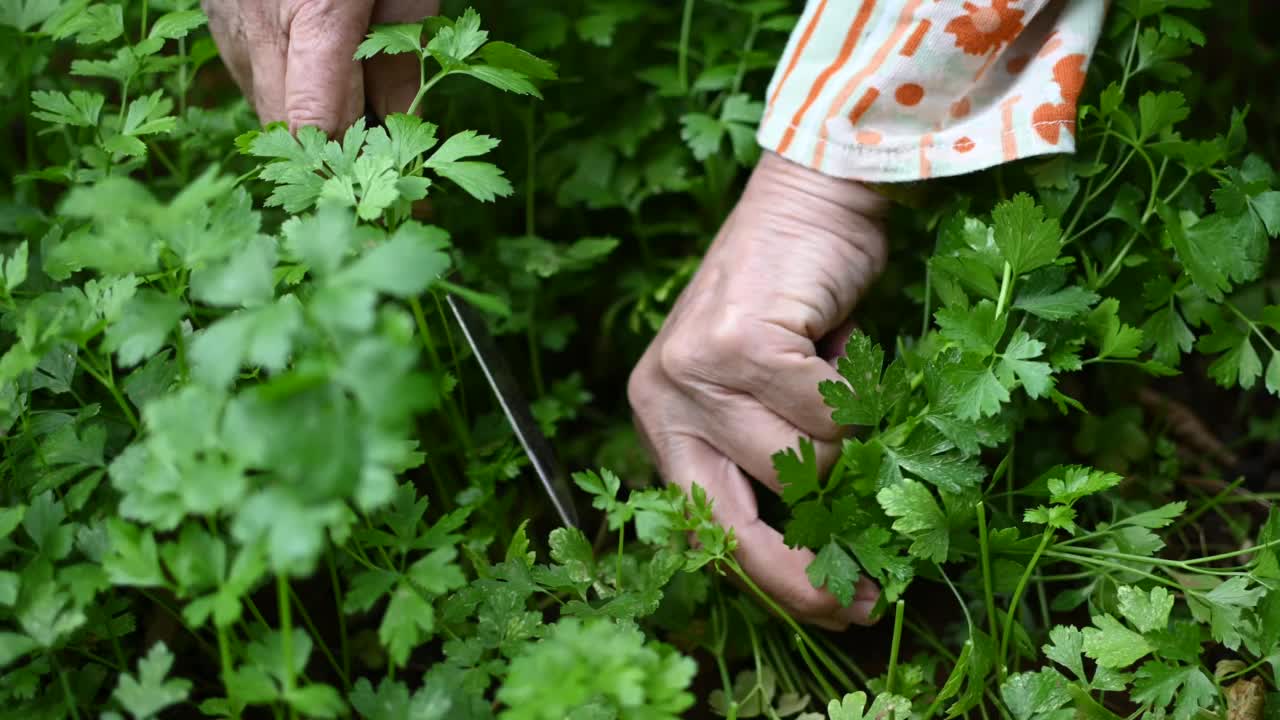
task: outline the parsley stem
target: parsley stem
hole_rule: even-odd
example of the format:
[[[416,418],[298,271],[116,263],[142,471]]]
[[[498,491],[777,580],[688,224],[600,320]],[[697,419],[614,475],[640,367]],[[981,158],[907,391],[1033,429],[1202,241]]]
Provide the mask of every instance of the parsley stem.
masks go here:
[[[436,84],[445,77],[452,73],[447,70],[441,70],[431,77],[431,79],[421,85],[412,102],[407,111],[407,114],[413,115],[427,92]]]
[[[759,599],[791,628],[798,644],[801,640],[812,648],[814,656],[818,658],[831,674],[846,688],[855,687],[848,677],[821,648],[817,647],[795,620],[752,580],[736,561],[731,558],[725,558],[727,565]]]
[[[138,420],[127,401],[120,392],[113,380],[109,376],[109,372],[100,370],[93,364],[88,355],[80,358],[80,366],[109,392],[120,408],[126,419],[136,433],[141,434],[141,428]],[[87,354],[89,349],[84,348]]]
[[[351,659],[346,626],[343,594],[332,547],[326,549],[326,558],[333,594],[337,619],[340,648],[342,659],[342,673],[345,678],[350,678]]]
[[[687,93],[689,89],[688,74],[688,58],[690,38],[694,4],[694,0],[685,0],[683,10],[677,61],[679,82],[682,91]]]
[[[1010,263],[1005,262],[1003,267],[1002,278],[996,309],[996,316],[999,317],[1004,313],[1005,307],[1012,287],[1011,267]]]
[[[1224,303],[1234,314],[1249,326],[1252,332],[1256,334],[1266,347],[1274,353],[1277,352],[1275,345],[1269,340],[1255,322],[1249,318],[1241,311],[1236,306],[1233,302],[1227,299]]]
[[[980,552],[980,564],[982,573],[985,602],[989,626],[993,641],[998,641],[997,630],[998,626],[996,617],[988,539],[988,528],[984,502],[979,502],[976,506]]]
[[[284,573],[279,573],[276,578],[277,598],[280,628],[281,648],[283,665],[282,674],[283,695],[289,706],[289,718],[297,718],[296,710],[293,706],[292,699],[295,685],[293,661],[292,627],[288,580]]]
[[[351,688],[349,679],[341,665],[326,643],[322,635],[310,616],[305,604],[297,593],[290,586],[289,593],[293,601],[297,604],[300,617],[310,633],[315,637],[315,641],[322,653],[341,680],[344,691],[349,693]]]
[[[1005,677],[1007,665],[1006,660],[1012,630],[1013,618],[1018,611],[1018,607],[1027,584],[1041,556],[1053,538],[1053,527],[1046,527],[1040,543],[1020,578],[1010,601],[1003,625],[997,659],[998,675],[1002,683]]]
[[[894,682],[896,678],[902,630],[904,621],[905,603],[903,599],[898,599],[895,604],[895,616],[885,688],[886,693],[893,694],[895,687]]]
[[[228,640],[225,626],[219,623],[215,617],[214,624],[218,645],[220,665],[220,673],[224,691],[227,697],[231,697],[231,686],[233,675],[233,669]]]
[[[820,685],[823,693],[830,699],[836,699],[841,697],[829,683],[824,674],[822,674],[814,664],[805,640],[801,635],[797,633],[793,637],[794,644],[805,663],[809,666],[812,675]]]
[[[65,672],[58,660],[55,652],[49,652],[48,655],[51,663],[55,669],[64,694],[65,703],[73,720],[79,720],[78,704]]]

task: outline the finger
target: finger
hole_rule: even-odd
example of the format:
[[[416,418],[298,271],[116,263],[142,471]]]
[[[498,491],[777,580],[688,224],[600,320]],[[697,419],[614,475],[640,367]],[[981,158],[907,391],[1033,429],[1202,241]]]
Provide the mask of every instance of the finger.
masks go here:
[[[202,0],[202,8],[208,19],[209,28],[218,49],[219,56],[232,78],[246,98],[253,98],[253,74],[244,29],[244,18],[242,12],[233,12],[237,7],[229,7],[228,3],[209,0]]]
[[[284,85],[284,110],[291,129],[309,125],[317,126],[330,134],[335,134],[364,114],[363,72],[360,65],[353,56],[369,24],[373,0],[313,0],[309,2],[296,2],[287,24],[289,37]]]
[[[393,112],[407,112],[419,87],[419,65],[417,57],[412,54],[406,53],[395,55],[379,55],[363,62],[363,75],[366,95],[372,108],[381,118]],[[373,10],[371,24],[416,22],[437,13],[439,9],[439,0],[379,0]]]
[[[851,317],[834,330],[827,334],[815,345],[819,356],[835,367],[838,359],[846,356],[846,350],[849,339],[858,328],[858,323]]]
[[[702,441],[688,436],[667,438],[662,465],[668,470],[667,478],[687,490],[696,482],[703,486],[713,501],[713,517],[725,527],[733,529],[737,542],[735,557],[746,574],[771,598],[797,618],[829,629],[842,630],[851,623],[868,624],[878,595],[873,586],[859,583],[853,604],[843,608],[832,594],[812,587],[805,570],[815,557],[811,551],[787,548],[780,533],[759,519],[754,493],[748,480],[733,462]]]
[[[813,441],[819,475],[825,473],[835,462],[841,452],[839,443],[812,438],[797,427],[759,403],[755,398],[744,395],[734,395],[727,398],[717,397],[710,416],[702,425],[712,445],[735,463],[753,478],[776,492],[782,492],[778,474],[773,462],[773,454],[788,448],[797,448],[802,437]]]
[[[806,433],[818,439],[833,441],[846,435],[841,427],[832,417],[832,410],[823,400],[819,386],[825,382],[844,382],[838,372],[825,360],[817,355],[811,342],[805,351],[788,353],[775,360],[776,372],[771,381],[757,385],[753,394],[769,409],[788,420]]]
[[[246,37],[252,87],[247,96],[251,99],[262,124],[286,120],[286,65],[288,38],[283,27],[272,18],[262,17],[260,25],[251,30],[246,27]]]

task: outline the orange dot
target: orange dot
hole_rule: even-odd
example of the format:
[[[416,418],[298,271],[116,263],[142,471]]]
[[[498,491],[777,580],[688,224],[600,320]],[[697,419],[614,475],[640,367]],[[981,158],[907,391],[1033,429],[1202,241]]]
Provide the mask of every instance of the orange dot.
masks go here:
[[[879,132],[872,130],[858,130],[855,136],[857,143],[865,145],[878,145],[883,138]]]
[[[955,118],[961,118],[967,116],[970,111],[970,102],[968,98],[962,98],[962,99],[952,104],[950,110],[951,115]]]
[[[924,97],[924,90],[919,84],[911,83],[906,83],[899,86],[895,92],[895,99],[901,104],[907,106],[914,106]]]
[[[954,150],[959,153],[966,153],[974,148],[975,144],[968,136],[957,139],[953,145]]]
[[[980,32],[987,34],[995,33],[1000,28],[1001,22],[1001,16],[999,12],[992,7],[984,7],[970,13],[974,27]]]
[[[1007,69],[1010,74],[1020,74],[1025,68],[1029,61],[1029,57],[1025,54],[1020,54],[1010,59],[1007,64]]]

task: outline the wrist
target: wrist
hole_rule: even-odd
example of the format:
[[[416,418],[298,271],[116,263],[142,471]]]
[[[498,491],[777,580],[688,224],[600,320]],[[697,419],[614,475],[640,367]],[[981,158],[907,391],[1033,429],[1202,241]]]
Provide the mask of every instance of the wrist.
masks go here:
[[[890,200],[859,181],[829,176],[807,167],[790,161],[771,151],[765,151],[751,176],[741,202],[756,206],[759,211],[803,232],[792,233],[793,237],[820,242],[836,242],[849,245],[863,256],[870,270],[877,274],[884,267],[888,252],[884,229],[884,221],[890,206]]]

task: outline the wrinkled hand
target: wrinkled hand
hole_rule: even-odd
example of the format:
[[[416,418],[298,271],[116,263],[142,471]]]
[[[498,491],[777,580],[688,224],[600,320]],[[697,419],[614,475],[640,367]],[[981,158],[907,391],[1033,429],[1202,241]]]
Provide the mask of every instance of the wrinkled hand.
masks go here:
[[[262,122],[287,121],[292,129],[313,124],[334,135],[365,114],[366,100],[380,116],[407,110],[419,86],[418,60],[411,54],[376,57],[362,63],[352,57],[372,24],[418,21],[437,12],[440,0],[202,0],[202,5],[226,66],[245,95],[252,101]]]
[[[840,380],[830,362],[818,353],[818,342],[843,330],[859,296],[882,268],[887,252],[880,218],[888,203],[856,182],[831,178],[766,152],[696,274],[632,374],[628,391],[639,432],[649,445],[664,479],[687,490],[696,482],[712,497],[718,522],[734,529],[738,541],[737,560],[756,582],[796,618],[831,629],[843,629],[851,623],[866,624],[879,592],[869,580],[861,579],[853,603],[844,609],[831,594],[813,588],[804,572],[814,554],[785,546],[781,533],[761,521],[750,477],[777,492],[780,486],[770,456],[806,435],[813,440],[821,469],[829,469],[839,454],[842,434],[817,390],[821,380]]]

